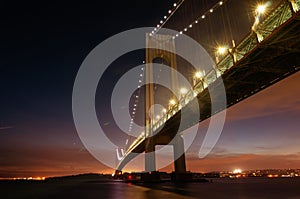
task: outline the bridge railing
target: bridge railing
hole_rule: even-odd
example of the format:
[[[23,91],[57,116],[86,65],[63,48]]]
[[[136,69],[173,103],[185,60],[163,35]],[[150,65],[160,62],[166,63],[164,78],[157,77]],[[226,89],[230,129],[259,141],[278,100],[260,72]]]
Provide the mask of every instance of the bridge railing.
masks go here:
[[[293,13],[292,9],[291,8],[292,3],[291,5],[288,1],[283,1],[283,3],[279,4],[279,6],[271,13],[270,13],[264,21],[258,25],[257,30],[255,30],[255,31],[257,35],[259,43],[260,42],[270,35],[276,28],[280,26],[285,22],[292,17]],[[295,1],[294,1],[298,8],[299,0],[298,3]]]
[[[295,0],[295,5],[293,6],[294,12],[298,12],[300,9],[300,0]]]
[[[197,81],[192,89],[188,91],[185,95],[180,98],[175,105],[171,106],[163,116],[152,124],[152,131],[155,131],[164,125],[166,121],[172,117],[192,100],[196,97],[211,84],[214,82],[237,62],[242,59],[245,55],[251,51],[261,42],[273,32],[277,28],[287,21],[293,16],[293,12],[299,12],[300,8],[300,0],[291,0],[289,1],[285,0],[280,4],[258,25],[255,31],[254,30],[241,41],[240,44],[230,51],[218,62],[216,66],[212,69],[204,76]],[[140,136],[132,143],[128,149],[125,154],[130,153],[134,148],[136,146],[145,140],[145,132],[142,132]],[[233,58],[235,54],[236,58]],[[293,10],[292,12],[291,7]]]

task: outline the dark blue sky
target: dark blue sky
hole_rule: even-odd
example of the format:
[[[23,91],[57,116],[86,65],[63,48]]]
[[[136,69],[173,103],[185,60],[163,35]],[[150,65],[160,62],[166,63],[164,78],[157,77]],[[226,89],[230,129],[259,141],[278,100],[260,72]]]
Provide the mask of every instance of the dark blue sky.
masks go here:
[[[157,13],[163,13],[170,2],[153,1],[146,8],[143,1],[86,1],[82,2],[70,1],[53,1],[49,2],[33,1],[6,1],[1,3],[0,12],[1,29],[0,46],[0,88],[1,92],[0,105],[0,128],[1,156],[0,160],[2,168],[1,175],[5,175],[6,171],[10,175],[20,169],[13,169],[18,165],[32,165],[31,161],[38,162],[43,166],[43,158],[48,159],[54,156],[53,162],[57,159],[65,159],[57,156],[62,152],[57,152],[76,148],[74,152],[83,150],[75,129],[72,116],[72,94],[73,84],[78,70],[82,62],[89,52],[101,42],[114,34],[133,28],[150,26],[161,17]],[[118,67],[119,62],[114,65],[119,69],[112,69],[113,78],[104,80],[104,84],[108,84],[112,88],[112,83],[119,74],[125,72],[124,65],[128,67],[142,61],[144,57],[136,59],[123,58],[122,68]],[[52,155],[45,151],[53,151]],[[36,157],[36,150],[40,152]]]

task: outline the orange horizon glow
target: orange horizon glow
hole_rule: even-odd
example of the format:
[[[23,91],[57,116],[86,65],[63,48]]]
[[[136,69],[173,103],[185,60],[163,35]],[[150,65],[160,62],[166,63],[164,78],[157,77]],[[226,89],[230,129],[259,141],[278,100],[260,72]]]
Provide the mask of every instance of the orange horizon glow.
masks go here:
[[[243,168],[243,171],[256,169],[260,170],[269,169],[299,169],[300,161],[300,155],[263,155],[246,154],[237,156],[229,157],[213,157],[202,159],[187,159],[187,170],[191,172],[210,173],[208,172],[237,171],[242,172],[242,170],[236,168]],[[52,171],[52,174],[47,175],[46,173],[41,172],[41,175],[23,175],[23,177],[18,176],[14,174],[14,177],[0,178],[1,179],[5,180],[9,179],[14,180],[45,180],[46,178],[78,175],[83,174],[87,174],[91,173],[93,174],[112,175],[116,170],[112,169],[94,170],[92,167],[88,170],[79,172],[74,170],[73,172],[60,170]],[[166,167],[158,170],[161,172],[170,172],[174,171],[174,167],[172,163]],[[127,168],[122,171],[124,173],[129,173],[142,172],[140,171]],[[36,168],[35,173],[40,172]],[[273,166],[276,165],[276,167]]]

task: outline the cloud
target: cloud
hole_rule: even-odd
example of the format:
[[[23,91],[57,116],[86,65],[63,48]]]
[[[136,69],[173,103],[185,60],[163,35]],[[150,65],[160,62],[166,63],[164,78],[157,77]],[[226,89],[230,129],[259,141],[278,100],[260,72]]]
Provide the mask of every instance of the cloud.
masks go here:
[[[5,126],[1,127],[0,125],[0,130],[4,130],[14,128],[11,126]]]
[[[267,146],[269,147],[263,146],[256,146],[255,148],[260,150],[267,151],[271,150],[278,149],[278,146]]]

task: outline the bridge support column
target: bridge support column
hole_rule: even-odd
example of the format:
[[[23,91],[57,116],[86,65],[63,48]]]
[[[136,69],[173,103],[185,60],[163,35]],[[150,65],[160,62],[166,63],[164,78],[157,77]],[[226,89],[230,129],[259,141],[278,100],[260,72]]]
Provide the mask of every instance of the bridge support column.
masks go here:
[[[175,173],[186,173],[186,164],[185,160],[184,143],[183,138],[179,135],[177,135],[174,139],[174,143],[173,147],[174,153],[174,161]]]
[[[146,140],[145,153],[145,171],[147,172],[151,172],[156,171],[156,166],[155,149],[155,145],[154,140],[153,138],[149,138]]]
[[[188,173],[186,170],[185,154],[184,147],[184,142],[183,138],[179,135],[177,135],[173,140],[174,159],[174,163],[175,171],[176,172],[172,173],[172,181],[181,182],[185,182],[192,181],[192,173]]]

